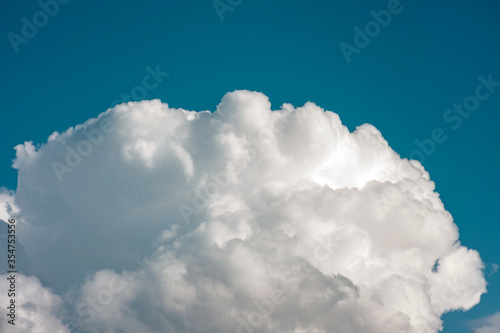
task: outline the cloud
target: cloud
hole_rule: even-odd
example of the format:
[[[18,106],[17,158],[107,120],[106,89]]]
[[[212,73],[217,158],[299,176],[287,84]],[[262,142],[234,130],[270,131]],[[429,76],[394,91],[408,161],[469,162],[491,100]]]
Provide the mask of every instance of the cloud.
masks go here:
[[[8,190],[4,188],[0,188],[0,220],[7,222],[10,216],[14,215],[18,213],[19,213],[19,209],[15,206],[13,194],[13,192]]]
[[[30,142],[17,146],[18,189],[11,195],[17,208],[18,237],[30,259],[31,273],[64,299],[65,320],[90,332],[134,331],[149,332],[437,332],[441,327],[441,314],[456,309],[466,310],[477,304],[486,289],[479,254],[460,245],[458,231],[449,212],[445,210],[432,180],[419,162],[403,159],[393,151],[377,129],[367,123],[350,132],[341,122],[339,116],[312,103],[296,108],[288,103],[273,112],[267,96],[257,92],[237,91],[226,94],[214,113],[173,109],[158,100],[124,103],[63,133],[54,133],[45,144],[36,147]]]
[[[66,326],[61,323],[63,313],[61,297],[55,295],[48,289],[43,287],[38,279],[34,277],[28,277],[22,274],[17,274],[14,280],[10,281],[8,279],[13,276],[10,274],[0,275],[0,286],[3,292],[0,295],[0,301],[2,305],[11,306],[17,315],[17,317],[10,317],[3,314],[0,319],[0,330],[3,332],[12,332],[15,327],[15,332],[24,333],[44,333],[48,332],[61,333],[69,332]],[[9,297],[6,291],[9,290],[10,282],[15,282],[14,292],[16,297]],[[10,300],[15,298],[15,303],[11,305]],[[14,319],[15,326],[8,322]],[[8,315],[11,309],[8,309]]]
[[[473,333],[495,333],[500,332],[500,312],[496,313],[483,319],[478,320],[473,323],[479,328],[474,329]]]
[[[498,270],[500,267],[498,264],[494,263],[493,262],[490,266],[490,270],[489,271],[488,276],[492,276],[498,272]]]

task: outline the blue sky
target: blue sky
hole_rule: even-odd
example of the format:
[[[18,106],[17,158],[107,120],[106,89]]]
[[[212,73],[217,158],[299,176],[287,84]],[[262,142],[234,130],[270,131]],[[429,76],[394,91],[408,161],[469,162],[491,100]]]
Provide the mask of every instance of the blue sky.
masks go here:
[[[6,35],[11,32],[21,35],[22,17],[32,18],[41,8],[35,1],[2,1],[0,15],[2,41],[0,45],[1,63],[0,95],[2,100],[0,154],[1,186],[16,189],[17,172],[10,167],[15,155],[13,147],[27,140],[42,144],[53,131],[63,131],[108,109],[116,99],[142,83],[148,66],[170,74],[156,88],[147,92],[147,99],[158,98],[172,106],[193,110],[213,110],[226,92],[241,89],[261,91],[269,97],[275,109],[285,102],[299,106],[310,100],[339,114],[343,122],[352,130],[366,122],[378,128],[394,150],[406,158],[417,148],[415,140],[429,139],[434,128],[441,128],[447,137],[445,142],[436,144],[435,151],[423,160],[447,210],[451,212],[460,230],[460,239],[465,246],[478,250],[486,265],[488,292],[476,307],[465,313],[455,312],[444,316],[444,332],[469,332],[466,321],[485,317],[500,310],[500,274],[487,275],[493,263],[500,263],[500,231],[497,209],[499,200],[500,88],[480,103],[479,107],[455,130],[442,118],[446,110],[473,94],[482,77],[500,81],[499,4],[493,1],[449,1],[437,4],[420,0],[401,0],[399,14],[393,14],[390,22],[348,63],[339,46],[342,42],[354,44],[355,26],[362,28],[373,18],[370,12],[388,8],[388,1],[278,1],[244,0],[219,17],[212,1],[68,1],[27,43],[19,45],[17,54]]]

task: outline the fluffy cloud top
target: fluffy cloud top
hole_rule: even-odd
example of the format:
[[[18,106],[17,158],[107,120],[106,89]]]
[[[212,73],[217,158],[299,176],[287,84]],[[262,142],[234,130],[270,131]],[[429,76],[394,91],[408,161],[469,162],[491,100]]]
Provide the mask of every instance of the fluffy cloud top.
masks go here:
[[[341,122],[338,115],[308,102],[298,109],[287,103],[274,112],[265,94],[238,90],[224,96],[215,113],[173,109],[159,100],[125,103],[61,134],[56,132],[39,148],[30,143],[18,146],[14,166],[19,171],[19,183],[14,198],[19,226],[18,236],[31,262],[30,271],[64,300],[63,324],[90,332],[246,332],[437,332],[441,327],[440,316],[446,311],[472,308],[486,290],[479,254],[460,245],[453,218],[445,209],[428,174],[418,162],[405,160],[392,150],[377,129],[366,123],[351,133]],[[54,309],[62,306],[54,300]]]

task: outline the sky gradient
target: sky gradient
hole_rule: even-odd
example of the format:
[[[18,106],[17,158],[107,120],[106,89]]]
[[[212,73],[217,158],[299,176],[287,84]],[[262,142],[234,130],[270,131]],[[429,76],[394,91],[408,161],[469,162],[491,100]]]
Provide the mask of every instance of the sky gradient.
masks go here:
[[[388,8],[389,1],[278,1],[244,0],[222,14],[223,21],[211,1],[109,1],[105,2],[72,0],[60,6],[58,11],[27,43],[19,45],[17,54],[7,36],[11,32],[22,35],[23,17],[31,19],[41,8],[35,1],[3,1],[0,12],[1,33],[4,37],[0,43],[1,69],[0,93],[3,103],[0,121],[3,127],[0,143],[0,185],[15,191],[17,184],[17,173],[11,166],[15,153],[13,147],[28,140],[40,145],[55,131],[61,132],[99,114],[123,99],[122,94],[147,92],[145,99],[158,98],[175,108],[213,111],[226,92],[241,89],[260,91],[267,95],[276,110],[284,101],[300,107],[309,100],[338,114],[351,131],[363,123],[370,123],[379,129],[392,148],[403,157],[409,157],[418,147],[415,140],[422,141],[432,137],[433,130],[441,128],[440,137],[447,137],[420,161],[429,173],[444,204],[459,228],[462,245],[478,250],[484,262],[489,291],[471,311],[449,313],[444,316],[444,332],[470,332],[467,322],[499,313],[500,279],[498,274],[490,274],[494,263],[500,263],[499,227],[497,209],[498,202],[500,134],[499,130],[500,87],[479,103],[479,107],[454,128],[443,118],[448,110],[474,93],[482,78],[500,81],[499,4],[492,1],[449,1],[437,4],[418,0],[401,1],[398,12],[348,63],[339,45],[344,42],[355,45],[356,26],[362,29],[374,18],[370,12]],[[140,90],[136,86],[145,86],[144,77],[158,69],[164,74],[150,89]]]

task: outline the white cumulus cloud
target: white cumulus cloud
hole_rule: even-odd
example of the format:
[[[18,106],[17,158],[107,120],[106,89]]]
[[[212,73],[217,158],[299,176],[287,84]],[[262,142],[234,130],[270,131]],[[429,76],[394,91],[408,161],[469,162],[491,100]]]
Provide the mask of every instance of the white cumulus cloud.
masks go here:
[[[22,274],[15,274],[15,278],[12,279],[13,274],[2,274],[0,277],[0,288],[4,291],[0,295],[0,301],[3,308],[11,307],[13,311],[7,308],[7,314],[3,314],[0,320],[0,332],[7,332],[32,333],[44,333],[48,332],[59,333],[65,333],[69,332],[67,326],[61,323],[63,315],[62,304],[63,302],[60,296],[55,295],[48,289],[43,287],[38,279],[34,277],[29,277]],[[12,299],[16,300],[13,304],[9,303]],[[11,282],[15,284],[11,288]],[[12,313],[12,317],[8,315]],[[7,293],[8,289],[11,292]]]
[[[65,132],[52,134],[47,142],[38,147],[29,142],[17,147],[18,188],[0,201],[15,204],[19,238],[30,261],[30,270],[65,303],[53,301],[49,308],[65,307],[63,325],[79,326],[85,332],[323,332],[437,332],[441,327],[441,315],[450,310],[472,308],[486,290],[479,253],[462,246],[451,214],[445,209],[430,177],[419,162],[400,158],[372,125],[364,124],[351,133],[341,122],[339,116],[312,103],[297,108],[287,103],[273,112],[267,96],[257,92],[237,91],[226,94],[214,113],[173,109],[158,100],[125,103]]]

